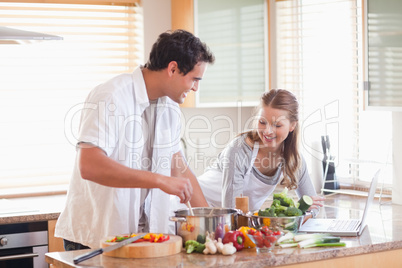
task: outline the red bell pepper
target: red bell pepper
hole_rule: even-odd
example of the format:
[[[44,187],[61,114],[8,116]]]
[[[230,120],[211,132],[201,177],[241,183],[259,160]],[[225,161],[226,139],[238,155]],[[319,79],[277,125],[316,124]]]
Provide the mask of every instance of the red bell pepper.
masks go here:
[[[226,233],[223,238],[222,243],[225,244],[232,242],[237,251],[239,251],[243,249],[244,247],[244,243],[245,239],[243,233],[240,231],[230,231]]]

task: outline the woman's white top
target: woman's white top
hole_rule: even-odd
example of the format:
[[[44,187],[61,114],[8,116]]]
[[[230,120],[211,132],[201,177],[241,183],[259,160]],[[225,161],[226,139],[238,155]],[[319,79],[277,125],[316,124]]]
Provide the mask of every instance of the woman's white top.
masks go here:
[[[259,210],[268,197],[273,193],[276,187],[281,181],[283,177],[283,167],[280,163],[274,176],[267,176],[261,173],[254,165],[255,160],[259,149],[258,143],[254,144],[253,149],[245,142],[246,133],[234,139],[218,156],[214,163],[207,169],[205,173],[198,177],[199,183],[206,198],[210,206],[216,207],[235,208],[235,198],[242,195],[249,197],[249,207],[250,211],[254,211]],[[303,195],[316,196],[314,186],[308,173],[304,159],[302,157],[302,164],[300,169],[297,173],[298,186],[295,191],[298,197]]]

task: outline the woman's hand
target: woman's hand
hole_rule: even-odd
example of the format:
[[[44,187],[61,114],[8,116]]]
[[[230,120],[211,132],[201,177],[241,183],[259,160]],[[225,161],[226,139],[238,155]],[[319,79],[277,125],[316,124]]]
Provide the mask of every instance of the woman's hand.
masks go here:
[[[324,196],[320,196],[318,195],[316,196],[312,196],[313,202],[312,206],[310,206],[309,210],[316,209],[320,209],[318,208],[323,206],[323,203],[321,202],[325,201],[325,197]]]
[[[321,202],[325,201],[325,197],[324,196],[320,196],[316,195],[318,196],[313,196],[311,197],[313,201],[313,206],[312,204],[308,210],[312,213],[309,213],[305,216],[303,220],[303,224],[309,219],[315,217],[313,214],[314,212],[311,210],[316,209],[318,211],[319,211],[319,207],[322,207],[323,205],[323,203]],[[316,211],[315,213],[317,213]]]
[[[305,217],[303,219],[303,225],[308,219],[313,218],[313,214],[314,212],[312,210],[315,209],[319,211],[319,207],[322,207],[323,205],[323,203],[321,202],[325,201],[325,197],[323,196],[312,196],[313,203],[307,211],[312,213],[306,213]]]

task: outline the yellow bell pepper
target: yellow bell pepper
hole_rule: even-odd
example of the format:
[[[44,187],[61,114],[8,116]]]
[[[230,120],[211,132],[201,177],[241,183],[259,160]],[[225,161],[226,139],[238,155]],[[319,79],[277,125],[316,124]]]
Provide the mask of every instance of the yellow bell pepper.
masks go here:
[[[264,226],[268,226],[269,228],[271,221],[269,218],[264,218],[263,221]]]
[[[265,218],[264,217],[263,222],[264,225],[269,227],[271,222],[270,219]],[[254,216],[258,216],[258,212],[254,212],[253,216],[254,214]]]
[[[249,230],[253,230],[256,231],[255,229],[250,227],[244,226],[242,226],[237,230],[243,233],[245,239],[244,242],[244,248],[254,248],[256,246],[248,236],[248,234],[247,236]]]

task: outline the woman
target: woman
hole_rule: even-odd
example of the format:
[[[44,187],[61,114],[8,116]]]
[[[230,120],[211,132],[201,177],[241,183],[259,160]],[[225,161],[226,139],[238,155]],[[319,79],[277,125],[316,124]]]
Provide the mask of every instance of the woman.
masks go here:
[[[238,136],[219,154],[217,160],[198,179],[204,194],[210,206],[231,208],[235,208],[235,198],[243,195],[249,197],[249,210],[254,211],[260,209],[264,202],[274,191],[278,184],[295,190],[298,196],[307,195],[313,197],[314,203],[312,207],[314,217],[317,212],[323,198],[316,195],[314,187],[307,170],[306,164],[299,151],[298,146],[299,131],[298,102],[295,96],[290,91],[279,89],[274,89],[263,94],[257,111],[256,122],[256,127],[252,130]]]

